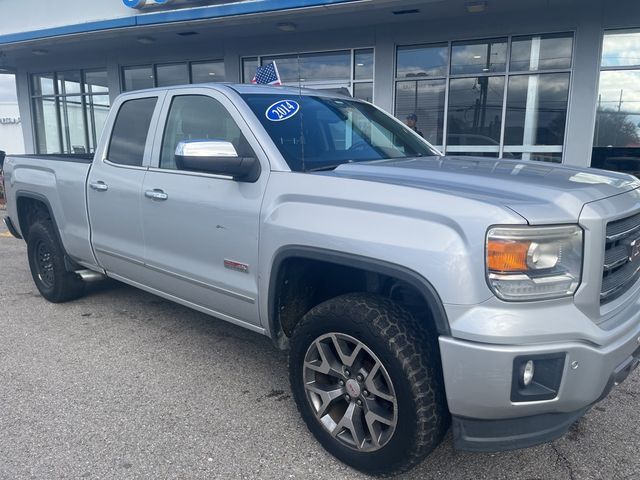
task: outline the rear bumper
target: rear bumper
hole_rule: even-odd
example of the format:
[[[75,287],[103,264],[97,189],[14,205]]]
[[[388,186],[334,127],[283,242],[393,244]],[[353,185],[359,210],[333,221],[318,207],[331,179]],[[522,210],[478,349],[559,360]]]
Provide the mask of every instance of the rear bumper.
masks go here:
[[[12,220],[9,216],[5,216],[4,218],[4,222],[11,235],[18,239],[22,239],[22,238],[13,224]]]

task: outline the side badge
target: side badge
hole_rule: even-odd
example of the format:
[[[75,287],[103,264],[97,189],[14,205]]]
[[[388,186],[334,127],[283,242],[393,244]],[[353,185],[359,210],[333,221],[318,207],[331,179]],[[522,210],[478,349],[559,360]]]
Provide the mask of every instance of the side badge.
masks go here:
[[[267,119],[273,122],[277,122],[286,120],[292,117],[297,114],[300,109],[300,105],[296,101],[292,100],[280,100],[267,108],[265,115]]]
[[[237,271],[243,273],[249,273],[249,265],[247,264],[225,259],[224,262],[224,267],[231,270]]]

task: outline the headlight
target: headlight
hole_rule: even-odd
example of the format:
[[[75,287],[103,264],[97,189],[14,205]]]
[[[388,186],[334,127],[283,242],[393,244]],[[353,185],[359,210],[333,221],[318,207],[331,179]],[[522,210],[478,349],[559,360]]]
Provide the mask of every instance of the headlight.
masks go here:
[[[520,226],[491,228],[487,233],[486,254],[487,279],[490,287],[500,299],[513,301],[538,300],[562,297],[574,294],[580,283],[582,270],[583,230],[575,224],[565,226],[543,227]]]

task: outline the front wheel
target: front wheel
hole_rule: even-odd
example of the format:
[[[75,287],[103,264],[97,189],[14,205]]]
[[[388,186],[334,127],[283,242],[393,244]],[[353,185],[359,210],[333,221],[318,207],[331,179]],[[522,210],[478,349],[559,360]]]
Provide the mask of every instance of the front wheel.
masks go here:
[[[348,465],[369,474],[396,474],[407,470],[418,463],[439,444],[448,426],[449,418],[435,347],[409,312],[389,300],[371,294],[348,294],[323,303],[308,312],[294,331],[291,341],[290,364],[290,382],[298,408],[307,426],[317,439],[329,452]]]

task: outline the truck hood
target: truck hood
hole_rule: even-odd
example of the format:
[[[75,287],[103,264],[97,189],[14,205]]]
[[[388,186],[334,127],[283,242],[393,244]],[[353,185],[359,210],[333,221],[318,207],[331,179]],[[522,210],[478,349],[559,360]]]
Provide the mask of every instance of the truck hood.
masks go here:
[[[529,223],[539,224],[577,221],[584,204],[623,193],[640,187],[640,181],[629,175],[594,169],[585,169],[549,163],[476,157],[436,156],[405,159],[344,164],[332,171],[330,175],[398,185],[441,192],[507,207],[524,217]]]

